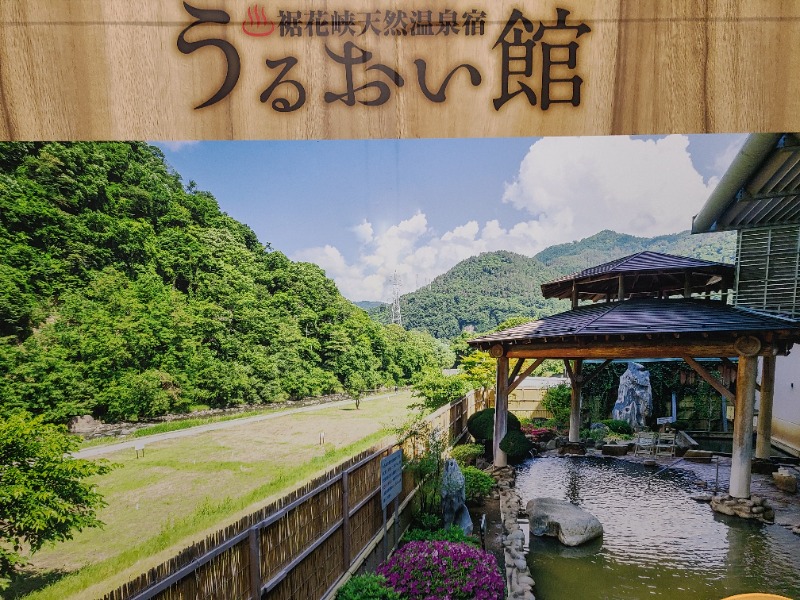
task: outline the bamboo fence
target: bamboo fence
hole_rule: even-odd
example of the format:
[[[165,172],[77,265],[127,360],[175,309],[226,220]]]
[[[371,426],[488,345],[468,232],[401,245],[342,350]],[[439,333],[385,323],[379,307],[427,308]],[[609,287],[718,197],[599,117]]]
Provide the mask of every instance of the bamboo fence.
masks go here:
[[[380,460],[398,448],[392,446],[360,453],[321,476],[260,510],[186,548],[174,557],[104,596],[103,600],[309,600],[323,598],[351,568],[363,551],[382,533],[383,515],[381,504]],[[466,396],[443,407],[428,417],[431,426],[447,432],[450,440],[455,441],[465,434],[468,416],[488,404],[481,392],[471,392]],[[411,474],[404,472],[400,503],[413,496],[415,483]],[[407,443],[404,452],[410,453]]]

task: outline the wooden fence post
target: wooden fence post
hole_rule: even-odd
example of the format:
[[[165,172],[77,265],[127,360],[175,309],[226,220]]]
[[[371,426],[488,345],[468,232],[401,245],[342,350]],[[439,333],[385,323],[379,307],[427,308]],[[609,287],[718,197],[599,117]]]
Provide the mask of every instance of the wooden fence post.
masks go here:
[[[261,581],[260,546],[260,529],[255,527],[250,530],[249,537],[249,551],[250,573],[251,600],[260,600],[261,596]]]
[[[350,566],[351,544],[350,519],[349,490],[349,471],[345,470],[342,475],[342,525],[343,573],[346,573]]]

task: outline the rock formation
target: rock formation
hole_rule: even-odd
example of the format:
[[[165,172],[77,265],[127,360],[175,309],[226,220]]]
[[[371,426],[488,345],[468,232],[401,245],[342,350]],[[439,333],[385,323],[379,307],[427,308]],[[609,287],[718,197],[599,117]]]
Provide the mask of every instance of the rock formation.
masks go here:
[[[603,526],[594,515],[565,500],[550,498],[536,498],[528,502],[526,508],[530,521],[531,533],[538,536],[548,536],[557,537],[565,546],[576,546],[601,536],[603,532]]]
[[[471,535],[473,528],[471,517],[465,503],[465,479],[455,459],[446,459],[441,485],[441,503],[443,515],[444,527],[446,528],[454,524],[459,526],[467,535]]]
[[[652,393],[648,371],[639,363],[629,362],[627,370],[620,378],[618,397],[612,411],[612,418],[628,422],[635,431],[645,428],[645,418],[652,413]]]

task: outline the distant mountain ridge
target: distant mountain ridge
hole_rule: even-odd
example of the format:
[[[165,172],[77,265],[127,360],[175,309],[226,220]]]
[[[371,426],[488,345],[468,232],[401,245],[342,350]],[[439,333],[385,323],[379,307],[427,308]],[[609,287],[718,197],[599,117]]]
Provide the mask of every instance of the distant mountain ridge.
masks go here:
[[[736,235],[730,232],[692,236],[687,230],[676,234],[645,238],[605,230],[579,241],[550,246],[531,258],[508,251],[488,252],[465,259],[424,287],[401,297],[400,304],[404,328],[424,330],[441,339],[453,338],[464,331],[488,331],[511,317],[524,316],[536,319],[568,308],[567,302],[543,298],[540,287],[542,283],[637,252],[652,251],[730,263],[734,260]],[[367,308],[372,318],[385,323],[390,319],[389,305]]]
[[[649,238],[643,238],[608,230],[604,230],[594,235],[579,241],[551,246],[535,255],[535,259],[559,272],[563,276],[622,257],[644,251],[651,251],[690,257],[719,262],[734,263],[736,237],[735,233],[729,232],[701,235],[691,235],[689,231]]]

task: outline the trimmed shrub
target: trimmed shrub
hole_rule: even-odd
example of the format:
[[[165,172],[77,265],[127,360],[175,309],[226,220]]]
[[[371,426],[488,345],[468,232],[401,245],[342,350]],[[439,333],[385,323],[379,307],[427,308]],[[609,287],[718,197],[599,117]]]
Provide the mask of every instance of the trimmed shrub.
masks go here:
[[[492,440],[494,429],[494,408],[488,408],[475,413],[467,420],[467,427],[470,434],[477,440]],[[515,430],[519,431],[521,427],[520,421],[513,413],[509,412],[507,419],[507,431]]]
[[[504,585],[495,557],[490,553],[466,544],[440,541],[419,541],[409,543],[402,547],[385,563],[378,568],[378,573],[385,576],[390,586],[408,600],[424,600],[432,598],[447,598],[451,600],[496,600],[503,597]]]
[[[338,591],[335,600],[401,600],[400,594],[390,587],[385,577],[381,575],[373,574],[365,574],[351,577]]]
[[[462,445],[456,446],[450,451],[450,455],[458,464],[462,469],[469,465],[474,465],[477,458],[483,456],[484,452],[484,447],[479,444],[464,444]]]
[[[506,452],[509,461],[520,461],[530,457],[530,451],[533,447],[532,443],[520,430],[509,430],[506,435],[500,443],[500,449]]]
[[[465,488],[466,502],[481,504],[491,491],[495,483],[493,477],[477,468],[473,466],[466,466],[461,469],[465,479]]]
[[[422,541],[445,541],[455,543],[464,543],[479,547],[480,543],[475,538],[465,535],[464,531],[457,525],[452,525],[446,529],[442,528],[434,530],[422,529],[410,529],[401,537],[401,545],[411,542]]]
[[[613,433],[620,434],[633,434],[633,429],[630,424],[626,421],[619,420],[613,419],[607,419],[599,422],[607,426],[609,430]]]

